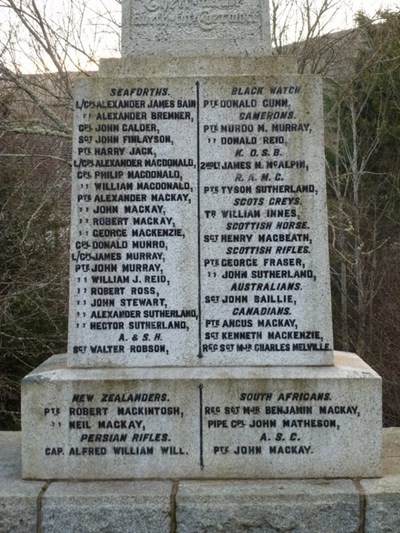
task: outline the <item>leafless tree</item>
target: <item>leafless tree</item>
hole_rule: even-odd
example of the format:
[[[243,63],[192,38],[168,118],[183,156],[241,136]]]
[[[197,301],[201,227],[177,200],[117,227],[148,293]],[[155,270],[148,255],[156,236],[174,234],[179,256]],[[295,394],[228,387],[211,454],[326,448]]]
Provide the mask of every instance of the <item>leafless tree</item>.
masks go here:
[[[97,53],[103,39],[109,39],[118,31],[112,6],[119,7],[117,2],[89,2],[74,0],[60,4],[48,1],[32,0],[0,0],[0,12],[2,20],[0,39],[0,218],[2,226],[0,244],[0,426],[11,429],[18,427],[20,378],[52,354],[65,349],[68,276],[70,159],[71,155],[71,115],[72,87],[76,74],[89,75],[88,69],[97,67]]]

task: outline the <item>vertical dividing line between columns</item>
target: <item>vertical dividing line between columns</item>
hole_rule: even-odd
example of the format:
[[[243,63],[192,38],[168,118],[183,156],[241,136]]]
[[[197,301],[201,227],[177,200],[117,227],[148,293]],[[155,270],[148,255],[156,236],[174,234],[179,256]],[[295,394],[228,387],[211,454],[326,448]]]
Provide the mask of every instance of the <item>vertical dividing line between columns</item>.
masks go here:
[[[198,388],[199,388],[199,421],[200,443],[200,465],[202,471],[204,468],[204,453],[203,432],[203,386],[201,383]]]
[[[200,82],[197,80],[196,85],[197,113],[197,210],[198,254],[198,331],[198,339],[199,347],[198,358],[203,359],[202,348],[202,314],[201,299],[202,295],[201,274],[201,229],[200,225],[201,219],[201,181],[200,158]]]

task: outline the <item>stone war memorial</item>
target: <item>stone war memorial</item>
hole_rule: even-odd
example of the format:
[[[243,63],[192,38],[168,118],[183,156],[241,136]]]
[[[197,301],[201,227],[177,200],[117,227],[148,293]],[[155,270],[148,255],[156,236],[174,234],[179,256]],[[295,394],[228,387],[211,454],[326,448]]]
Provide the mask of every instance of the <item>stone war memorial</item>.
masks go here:
[[[356,355],[333,351],[328,250],[321,79],[315,75],[297,75],[295,59],[271,54],[268,0],[215,0],[211,1],[123,0],[122,59],[103,59],[98,75],[76,80],[72,187],[70,298],[68,354],[54,356],[22,380],[22,474],[25,479],[50,480],[352,478],[381,476],[381,378]]]

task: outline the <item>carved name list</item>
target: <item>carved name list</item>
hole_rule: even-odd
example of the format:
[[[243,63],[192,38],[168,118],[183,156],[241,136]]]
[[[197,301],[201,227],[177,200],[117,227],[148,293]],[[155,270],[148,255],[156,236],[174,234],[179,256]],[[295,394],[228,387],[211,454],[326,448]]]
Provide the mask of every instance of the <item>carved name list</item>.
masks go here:
[[[75,104],[78,130],[74,150],[73,221],[77,221],[72,232],[70,350],[75,364],[90,361],[153,365],[186,364],[291,364],[295,353],[295,364],[302,364],[305,353],[311,365],[326,362],[332,350],[329,323],[328,276],[325,249],[325,193],[319,153],[321,144],[313,126],[320,117],[303,109],[311,109],[316,87],[283,80],[243,79],[238,87],[234,80],[215,81],[207,79],[140,83],[120,80],[118,84],[103,80],[96,83],[96,96],[84,89],[91,86],[82,81]]]

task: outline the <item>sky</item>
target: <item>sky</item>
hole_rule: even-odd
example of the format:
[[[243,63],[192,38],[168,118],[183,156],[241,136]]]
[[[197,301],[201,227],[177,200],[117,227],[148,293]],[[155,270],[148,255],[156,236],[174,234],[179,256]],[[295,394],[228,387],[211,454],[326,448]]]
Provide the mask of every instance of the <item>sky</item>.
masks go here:
[[[339,25],[343,25],[344,28],[349,28],[353,26],[353,19],[352,15],[358,11],[364,11],[368,15],[372,16],[380,9],[400,9],[400,0],[395,1],[387,0],[350,0],[347,2],[348,6],[347,9],[341,22],[341,17],[338,17],[338,21]]]
[[[356,11],[361,9],[365,11],[370,14],[371,14],[378,10],[381,6],[384,8],[389,8],[394,9],[400,5],[400,1],[390,1],[368,0],[354,0],[349,3],[353,6],[353,10]]]

